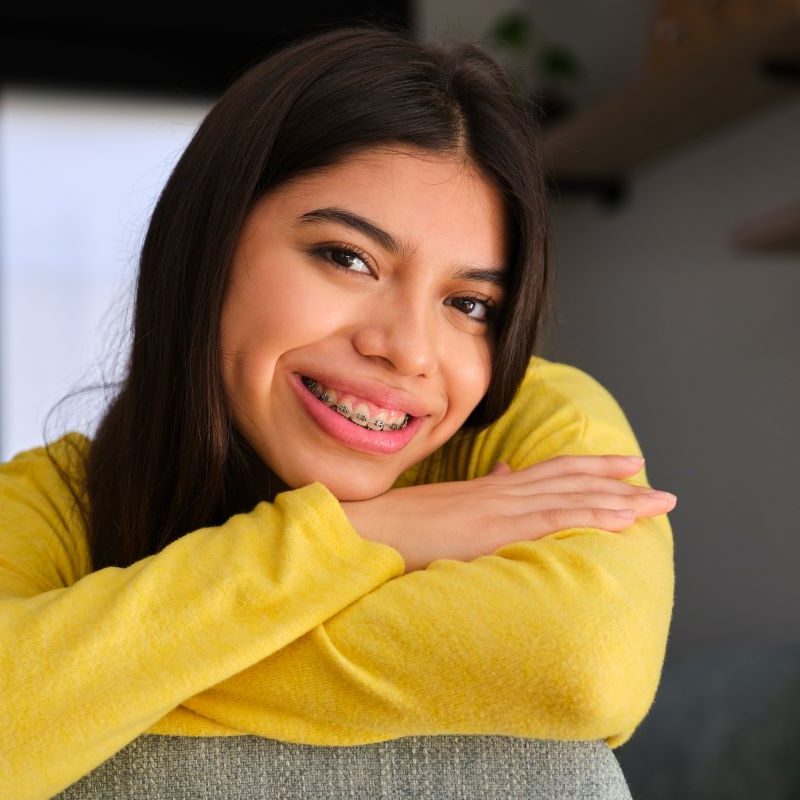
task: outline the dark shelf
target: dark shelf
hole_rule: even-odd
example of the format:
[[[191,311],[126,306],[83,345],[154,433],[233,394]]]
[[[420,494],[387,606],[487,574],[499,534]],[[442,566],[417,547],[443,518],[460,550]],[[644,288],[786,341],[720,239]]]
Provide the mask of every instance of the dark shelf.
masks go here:
[[[556,186],[622,183],[631,172],[679,146],[766,106],[800,95],[800,8],[775,16],[680,65],[646,73],[614,95],[602,99],[543,130],[543,147],[547,168]]]
[[[733,241],[738,248],[749,251],[787,253],[800,255],[800,199],[795,202],[768,215],[743,225],[738,230],[734,232]]]

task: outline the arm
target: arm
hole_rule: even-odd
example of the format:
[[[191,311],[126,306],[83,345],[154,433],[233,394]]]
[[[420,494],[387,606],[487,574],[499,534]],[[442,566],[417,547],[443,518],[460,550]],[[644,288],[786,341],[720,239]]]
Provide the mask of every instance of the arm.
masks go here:
[[[663,516],[642,518],[621,533],[589,528],[571,528],[534,541],[519,541],[467,563],[444,559],[381,586],[269,658],[184,703],[182,708],[212,718],[233,728],[281,740],[317,744],[360,744],[411,735],[466,733],[565,739],[605,739],[613,748],[627,741],[650,707],[660,678],[672,608],[674,586],[672,536],[668,518]],[[579,370],[549,364],[531,376],[509,412],[468,447],[456,440],[411,477],[423,483],[454,479],[455,465],[463,465],[461,479],[480,476],[496,461],[508,461],[515,470],[561,454],[638,453],[639,446],[619,406],[603,388]],[[178,717],[164,719],[152,730],[169,734],[179,722]]]
[[[234,516],[223,525],[190,532],[158,553],[124,569],[112,567],[89,573],[85,541],[74,533],[82,529],[42,447],[22,454],[0,466],[0,678],[3,712],[0,724],[0,797],[47,798],[101,763],[185,700],[285,647],[384,582],[403,573],[403,558],[389,546],[364,540],[347,523],[335,498],[319,483],[280,495],[274,504],[260,503],[249,513]]]

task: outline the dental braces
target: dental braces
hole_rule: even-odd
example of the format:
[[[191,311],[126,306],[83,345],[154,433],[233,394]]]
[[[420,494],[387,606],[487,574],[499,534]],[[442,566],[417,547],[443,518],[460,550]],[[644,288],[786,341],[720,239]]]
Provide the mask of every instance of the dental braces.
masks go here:
[[[315,396],[336,410],[342,415],[353,420],[351,407],[344,403],[330,404],[331,396],[328,391],[322,392],[317,382],[304,376],[302,379],[304,384],[308,387]],[[381,419],[373,419],[369,418],[364,414],[359,412],[355,414],[355,418],[366,426],[371,423],[374,427],[373,429],[380,431],[387,430],[394,431],[402,429],[407,426],[410,415],[406,414],[403,423],[393,423],[386,425],[385,421]]]

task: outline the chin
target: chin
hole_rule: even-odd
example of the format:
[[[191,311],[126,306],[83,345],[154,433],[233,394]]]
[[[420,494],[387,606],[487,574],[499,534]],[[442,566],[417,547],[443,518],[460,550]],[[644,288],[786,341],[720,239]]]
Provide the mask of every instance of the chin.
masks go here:
[[[375,475],[352,473],[346,477],[339,471],[325,471],[317,469],[306,471],[290,480],[283,479],[287,485],[293,488],[298,488],[314,482],[322,483],[340,501],[349,501],[368,500],[384,493],[392,487],[396,478],[381,478]]]
[[[368,500],[383,494],[391,488],[391,483],[385,486],[375,487],[366,487],[360,490],[354,490],[352,486],[346,487],[337,487],[325,481],[321,481],[340,502]]]

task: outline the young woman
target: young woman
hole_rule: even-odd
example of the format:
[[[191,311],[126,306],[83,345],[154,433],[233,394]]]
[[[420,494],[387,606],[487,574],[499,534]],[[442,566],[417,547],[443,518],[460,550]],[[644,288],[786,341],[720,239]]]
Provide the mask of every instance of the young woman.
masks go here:
[[[448,50],[419,45],[392,31],[357,28],[329,32],[287,47],[240,77],[209,112],[175,168],[154,210],[142,249],[128,371],[91,440],[75,432],[0,465],[0,615],[5,724],[0,731],[1,796],[42,798],[70,785],[144,732],[193,736],[251,734],[300,744],[347,745],[449,733],[626,742],[653,702],[665,651],[673,597],[672,537],[666,515],[676,498],[650,492],[633,432],[615,399],[586,373],[533,355],[549,296],[546,193],[529,113],[492,60],[472,46]]]

